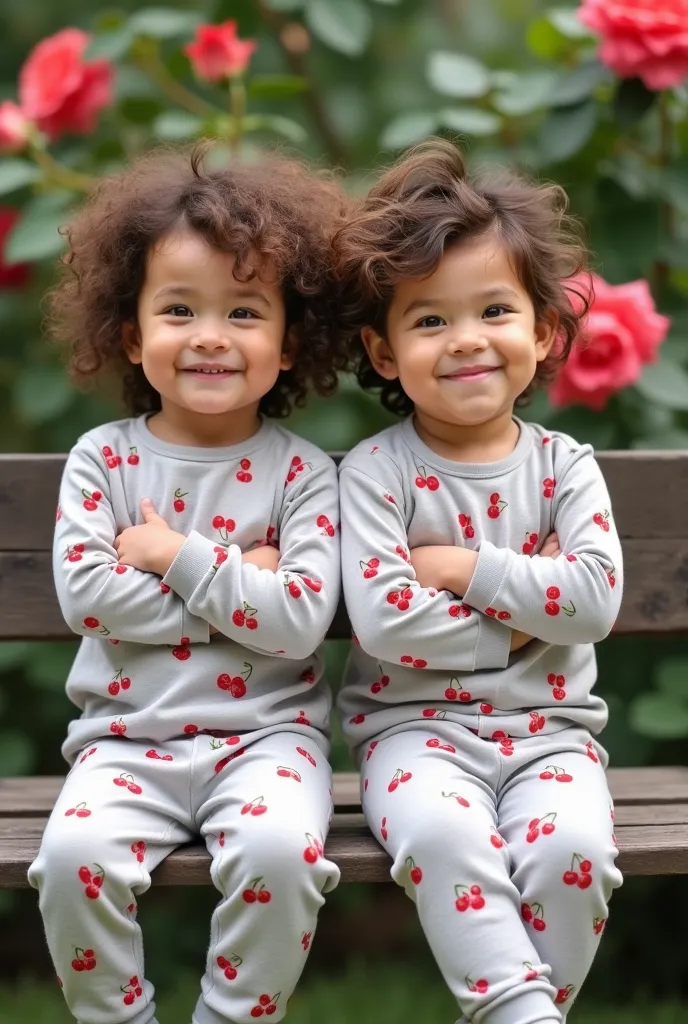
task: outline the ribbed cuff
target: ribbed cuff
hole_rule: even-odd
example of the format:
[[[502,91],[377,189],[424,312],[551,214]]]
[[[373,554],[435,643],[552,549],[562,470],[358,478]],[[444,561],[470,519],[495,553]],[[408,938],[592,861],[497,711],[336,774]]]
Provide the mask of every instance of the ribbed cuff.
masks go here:
[[[522,990],[514,998],[500,999],[498,1005],[494,1006],[490,1004],[475,1011],[472,1020],[477,1024],[561,1024],[562,1018],[551,997],[543,990],[527,991]]]
[[[482,541],[478,552],[478,556],[474,572],[469,586],[463,597],[465,603],[482,612],[489,607],[494,607],[494,602],[501,586],[508,568],[509,558],[514,553],[504,549],[499,549],[489,542]]]
[[[185,601],[189,600],[215,562],[215,553],[212,541],[204,537],[196,531],[191,531],[162,580],[179,596]]]
[[[509,660],[512,630],[489,616],[481,615],[479,622],[479,628],[478,639],[475,652],[475,670],[488,669],[493,670],[507,668]]]

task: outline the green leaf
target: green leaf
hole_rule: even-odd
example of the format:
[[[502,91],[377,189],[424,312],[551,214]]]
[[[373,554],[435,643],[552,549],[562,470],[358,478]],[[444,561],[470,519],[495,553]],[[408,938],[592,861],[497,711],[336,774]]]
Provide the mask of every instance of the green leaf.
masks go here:
[[[151,97],[139,96],[132,96],[122,100],[120,106],[120,110],[124,118],[131,123],[138,125],[149,125],[161,114],[161,105],[160,101]]]
[[[51,643],[41,643],[34,646],[26,667],[28,680],[40,690],[62,692],[78,648],[73,644]]]
[[[562,76],[555,85],[550,100],[552,106],[566,106],[579,103],[591,96],[600,85],[612,81],[611,72],[598,60],[593,60],[584,63]]]
[[[431,86],[441,94],[459,98],[478,98],[486,94],[490,87],[490,74],[481,62],[467,55],[439,51],[430,54],[427,66],[427,77]]]
[[[63,249],[63,240],[58,231],[67,218],[67,208],[76,196],[62,189],[37,196],[28,202],[23,208],[21,220],[17,222],[6,240],[4,252],[5,261],[9,264],[35,261],[54,256]]]
[[[125,24],[111,30],[98,32],[92,36],[85,54],[85,59],[105,58],[112,61],[118,60],[128,52],[135,34],[132,29],[130,24]]]
[[[613,110],[615,118],[621,128],[626,129],[635,125],[650,109],[654,104],[659,94],[655,91],[649,90],[639,78],[629,78],[621,80],[615,95],[613,105]]]
[[[539,149],[548,162],[556,163],[570,158],[584,146],[593,134],[597,121],[598,111],[597,104],[593,101],[588,101],[578,106],[555,109],[545,120],[541,126],[538,138]]]
[[[688,658],[678,656],[662,660],[657,668],[655,677],[657,686],[662,693],[681,699],[688,705]]]
[[[637,695],[631,703],[629,711],[629,722],[637,733],[657,739],[679,739],[688,736],[688,704],[671,695],[658,692],[651,692]]]
[[[688,212],[688,159],[684,157],[674,161],[657,171],[659,178],[659,187],[664,198],[668,199],[683,212]]]
[[[411,112],[413,113],[402,114],[393,119],[386,127],[380,137],[380,144],[383,149],[390,150],[400,149],[420,141],[433,134],[439,127],[438,116],[430,112]]]
[[[688,374],[679,364],[663,357],[660,362],[646,366],[642,375],[635,386],[643,397],[662,406],[679,411],[688,411]]]
[[[501,113],[508,116],[520,116],[548,107],[552,90],[558,77],[556,71],[545,69],[534,70],[534,71],[511,75],[510,82],[500,89],[493,98],[493,106]]]
[[[688,450],[688,431],[677,429],[670,428],[650,433],[634,439],[629,446],[635,450],[646,450],[655,451],[668,449],[675,450]]]
[[[372,32],[372,19],[368,9],[361,0],[307,0],[305,11],[307,25],[316,37],[323,43],[336,51],[351,57],[359,56],[365,51]]]
[[[7,731],[3,731],[0,735],[0,776],[14,776],[28,774],[34,765],[34,749],[31,739],[23,733]]]
[[[264,99],[282,99],[301,94],[309,89],[308,79],[297,75],[277,74],[254,75],[248,85],[247,92],[254,97]]]
[[[41,172],[33,163],[20,159],[6,158],[0,161],[0,195],[4,195],[33,183],[41,178]]]
[[[75,389],[65,371],[59,366],[40,365],[24,367],[15,383],[13,389],[13,402],[20,419],[28,425],[38,425],[49,421],[64,413],[71,403],[75,393]]]
[[[546,60],[556,60],[561,58],[569,48],[569,43],[555,27],[547,17],[538,17],[528,27],[526,37],[527,44],[531,52],[536,56]]]
[[[187,139],[196,136],[201,130],[204,122],[197,116],[182,110],[171,110],[162,112],[154,121],[151,130],[154,135],[163,140],[170,141]]]
[[[295,144],[300,144],[306,141],[308,137],[307,133],[301,124],[291,119],[280,115],[268,114],[261,114],[257,115],[250,115],[244,118],[243,125],[244,133],[248,134],[258,131],[270,131],[282,136]]]
[[[499,131],[501,126],[501,118],[494,113],[477,108],[465,107],[443,108],[437,116],[442,126],[456,132],[477,136],[487,136],[492,135]]]
[[[555,28],[564,36],[570,39],[583,39],[592,37],[591,30],[581,22],[578,16],[578,8],[552,8],[546,12],[546,16]]]
[[[133,36],[147,36],[157,39],[166,39],[193,34],[196,28],[203,20],[201,14],[190,11],[184,11],[167,8],[152,7],[143,9],[133,14],[126,25]]]

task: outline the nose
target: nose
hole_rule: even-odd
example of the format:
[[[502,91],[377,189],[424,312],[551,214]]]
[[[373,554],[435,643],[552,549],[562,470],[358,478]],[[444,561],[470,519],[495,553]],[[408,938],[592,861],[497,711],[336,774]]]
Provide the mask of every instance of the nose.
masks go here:
[[[190,342],[190,346],[194,351],[206,353],[216,353],[228,350],[231,344],[228,327],[225,322],[220,322],[200,321],[196,332]]]
[[[483,352],[487,348],[488,342],[479,324],[465,323],[456,326],[448,338],[448,351],[452,354],[467,354]]]

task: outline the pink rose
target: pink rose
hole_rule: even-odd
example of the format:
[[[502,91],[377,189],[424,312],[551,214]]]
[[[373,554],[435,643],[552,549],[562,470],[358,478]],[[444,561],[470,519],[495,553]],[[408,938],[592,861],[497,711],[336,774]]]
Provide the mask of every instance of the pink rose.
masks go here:
[[[258,44],[253,40],[242,40],[237,37],[237,21],[229,20],[220,25],[203,25],[198,27],[195,40],[184,48],[197,76],[210,82],[217,82],[225,78],[243,75]]]
[[[11,101],[0,102],[0,152],[10,153],[22,151],[26,146],[30,135],[31,123],[26,117],[20,107]]]
[[[17,264],[9,266],[4,263],[2,256],[4,250],[5,240],[19,217],[18,211],[10,207],[0,207],[0,289],[18,289],[24,287],[28,282],[31,270],[27,264]]]
[[[594,288],[594,297],[578,343],[574,344],[568,359],[549,391],[550,400],[557,406],[579,403],[597,410],[602,409],[612,394],[637,382],[644,364],[654,362],[657,357],[657,350],[667,333],[671,320],[657,312],[647,281],[643,279],[616,286],[593,274],[570,281],[570,286],[588,295],[591,281]],[[576,296],[572,293],[572,301],[576,304]]]
[[[648,89],[655,90],[668,89],[682,82],[688,75],[688,0],[583,0],[579,13],[580,20],[602,38],[599,54],[601,61],[622,77],[640,77]]]
[[[19,81],[20,104],[25,115],[35,121],[41,130],[54,140],[65,132],[88,133],[94,131],[98,113],[112,101],[113,69],[106,59],[84,61],[83,56],[90,39],[88,34],[76,28],[67,28],[43,40],[31,51],[20,72]]]

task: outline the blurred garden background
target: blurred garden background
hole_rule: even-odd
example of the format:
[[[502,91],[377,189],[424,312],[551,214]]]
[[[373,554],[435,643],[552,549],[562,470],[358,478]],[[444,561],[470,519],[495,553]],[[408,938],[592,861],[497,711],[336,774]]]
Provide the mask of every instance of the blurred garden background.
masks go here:
[[[57,229],[94,181],[156,142],[218,136],[231,158],[257,159],[262,147],[277,143],[344,172],[350,190],[362,191],[380,165],[402,148],[434,133],[460,139],[472,163],[500,161],[560,182],[586,224],[599,278],[588,347],[575,353],[561,383],[534,402],[524,415],[605,448],[688,448],[688,0],[588,0],[552,9],[545,0],[192,0],[142,9],[132,0],[109,7],[91,0],[23,0],[0,10],[0,451],[65,452],[85,429],[120,415],[113,399],[102,393],[78,394],[62,369],[60,353],[41,336],[41,305],[63,243]],[[386,1024],[451,1020],[457,1013],[426,950],[410,902],[391,886],[343,888],[328,900],[303,984],[290,1005],[293,1024],[385,1020]],[[688,1019],[687,893],[686,879],[633,879],[614,897],[609,928],[581,1004],[570,1013],[572,1024],[677,1024]],[[684,642],[616,637],[601,645],[599,690],[610,704],[611,723],[603,737],[615,765],[688,764],[688,658]],[[63,691],[75,645],[0,643],[0,775],[63,773],[59,749],[72,710]],[[160,988],[164,1024],[187,1023],[202,968],[214,890],[150,891],[141,907],[150,976]],[[33,892],[0,892],[0,1024],[61,1024],[69,1019],[51,975]],[[289,426],[327,448],[347,448],[388,421],[376,403],[344,379],[338,397],[313,403],[293,416]],[[333,644],[328,651],[332,684],[336,685],[346,646]],[[335,734],[334,766],[349,767],[347,750]]]

